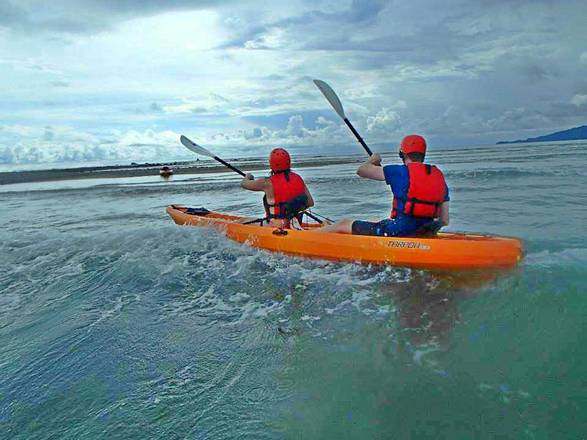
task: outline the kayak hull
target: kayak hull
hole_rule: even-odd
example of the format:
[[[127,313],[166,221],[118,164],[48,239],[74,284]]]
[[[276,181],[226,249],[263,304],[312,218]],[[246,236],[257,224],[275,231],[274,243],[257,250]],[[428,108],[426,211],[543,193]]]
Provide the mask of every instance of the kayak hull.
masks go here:
[[[231,239],[254,247],[293,255],[330,260],[390,265],[422,269],[459,270],[497,268],[511,268],[517,265],[523,254],[522,242],[515,238],[463,233],[440,233],[432,237],[379,237],[331,233],[321,233],[304,230],[280,230],[276,228],[254,224],[249,225],[238,223],[242,217],[210,211],[204,215],[187,213],[188,208],[172,205],[165,209],[176,224],[209,227],[219,230]]]

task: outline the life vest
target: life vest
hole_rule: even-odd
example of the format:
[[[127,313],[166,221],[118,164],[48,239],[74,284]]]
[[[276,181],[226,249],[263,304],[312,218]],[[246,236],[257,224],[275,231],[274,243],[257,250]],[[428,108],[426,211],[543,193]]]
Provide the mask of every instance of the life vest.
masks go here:
[[[266,213],[268,219],[274,218],[281,219],[291,219],[295,217],[302,211],[308,207],[308,200],[305,191],[305,184],[302,178],[295,173],[288,170],[286,171],[273,174],[270,178],[274,194],[274,204],[269,204],[265,195],[263,201]]]
[[[395,218],[399,214],[398,199],[404,202],[402,214],[420,218],[438,218],[440,215],[440,207],[445,200],[446,194],[446,184],[443,173],[435,166],[421,163],[407,163],[409,179],[409,184],[406,198],[399,198],[394,196],[392,213],[390,217]]]

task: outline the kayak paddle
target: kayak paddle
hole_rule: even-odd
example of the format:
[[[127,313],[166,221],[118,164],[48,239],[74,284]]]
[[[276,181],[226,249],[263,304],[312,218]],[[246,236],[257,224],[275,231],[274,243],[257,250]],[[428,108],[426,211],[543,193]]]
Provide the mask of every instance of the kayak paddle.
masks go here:
[[[247,175],[244,172],[228,163],[215,155],[208,150],[192,141],[184,135],[180,135],[180,142],[187,148],[191,151],[198,154],[210,157],[214,159],[244,177]],[[324,222],[318,218],[318,217],[307,211],[303,211],[306,215],[321,224]],[[326,217],[322,217],[331,222],[333,221]]]
[[[315,79],[313,81],[318,88],[322,93],[337,113],[343,120],[369,155],[369,156],[373,155],[371,150],[364,141],[351,123],[346,116],[342,105],[338,97],[332,88],[325,82],[321,80]]]
[[[203,147],[195,143],[182,134],[180,140],[183,145],[190,150],[198,154],[210,157],[214,159],[244,177],[247,175],[244,172],[221,159]]]

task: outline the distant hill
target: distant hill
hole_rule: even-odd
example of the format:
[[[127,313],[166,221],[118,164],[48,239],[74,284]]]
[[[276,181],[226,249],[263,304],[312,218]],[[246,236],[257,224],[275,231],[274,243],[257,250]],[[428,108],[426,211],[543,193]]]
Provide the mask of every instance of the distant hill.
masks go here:
[[[587,125],[583,126],[577,127],[566,130],[561,131],[546,135],[533,138],[529,138],[524,140],[506,141],[500,141],[496,143],[498,144],[522,143],[533,142],[563,141],[578,140],[587,139]]]

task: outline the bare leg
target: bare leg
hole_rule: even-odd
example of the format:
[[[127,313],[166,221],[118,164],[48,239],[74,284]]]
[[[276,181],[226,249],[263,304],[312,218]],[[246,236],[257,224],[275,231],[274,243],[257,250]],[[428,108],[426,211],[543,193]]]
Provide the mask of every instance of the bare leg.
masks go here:
[[[318,232],[334,232],[339,233],[352,234],[352,225],[355,220],[349,219],[343,219],[333,224],[314,229],[311,231]]]

